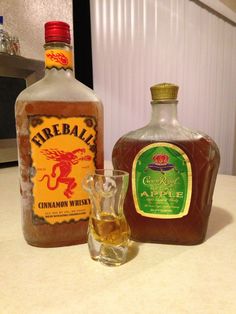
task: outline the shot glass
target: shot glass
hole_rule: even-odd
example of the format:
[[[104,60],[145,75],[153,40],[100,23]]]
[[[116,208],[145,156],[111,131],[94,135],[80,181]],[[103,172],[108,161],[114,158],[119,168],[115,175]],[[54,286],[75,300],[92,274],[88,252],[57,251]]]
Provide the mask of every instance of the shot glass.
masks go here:
[[[83,187],[89,194],[92,206],[89,222],[88,235],[88,245],[91,258],[99,261],[103,264],[110,266],[118,266],[126,262],[127,258],[130,233],[130,229],[123,212],[123,204],[127,192],[129,175],[127,172],[118,170],[101,169],[99,170],[95,170],[95,172],[86,176],[83,181]]]

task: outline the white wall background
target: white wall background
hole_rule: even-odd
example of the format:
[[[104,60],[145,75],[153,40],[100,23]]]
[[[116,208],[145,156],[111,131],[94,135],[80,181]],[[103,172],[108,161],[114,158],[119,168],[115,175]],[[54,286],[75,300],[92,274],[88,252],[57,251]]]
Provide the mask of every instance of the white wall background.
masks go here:
[[[94,80],[94,89],[103,101],[105,109],[105,140],[106,158],[110,159],[113,145],[120,136],[133,129],[141,127],[148,122],[150,114],[150,85],[161,82],[171,82],[180,85],[178,110],[180,121],[187,127],[203,131],[209,135],[217,142],[222,154],[220,173],[232,174],[236,163],[236,76],[236,32],[235,25],[231,24],[200,5],[196,1],[185,0],[91,0],[90,4],[91,8],[93,58]]]
[[[21,49],[21,55],[25,57],[42,60],[44,60],[44,51],[43,47],[44,41],[44,23],[51,20],[61,20],[70,24],[72,32],[73,31],[72,16],[72,0],[4,0],[0,0],[0,13],[4,18],[4,28],[8,31],[10,35],[15,35],[19,37]]]

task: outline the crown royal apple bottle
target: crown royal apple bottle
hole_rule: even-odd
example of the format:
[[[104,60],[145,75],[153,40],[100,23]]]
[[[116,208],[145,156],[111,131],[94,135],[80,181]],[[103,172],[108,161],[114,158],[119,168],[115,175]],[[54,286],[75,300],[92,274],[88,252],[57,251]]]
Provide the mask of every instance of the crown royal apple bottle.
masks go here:
[[[92,171],[96,168],[103,168],[103,112],[102,105],[94,92],[74,78],[73,71],[72,50],[70,44],[70,32],[68,23],[53,21],[45,24],[45,77],[41,80],[23,91],[18,97],[16,103],[16,119],[22,207],[22,220],[24,237],[29,244],[42,247],[49,247],[69,245],[87,242],[87,230],[90,207],[90,201],[87,193],[82,188],[82,179],[87,172]]]
[[[178,86],[165,83],[151,87],[152,97],[152,117],[150,122],[147,126],[122,136],[114,146],[112,158],[115,169],[121,169],[129,172],[131,180],[124,206],[124,211],[131,230],[132,239],[142,242],[151,242],[190,245],[202,243],[205,238],[209,216],[211,209],[213,192],[220,160],[219,151],[213,140],[207,136],[190,130],[181,126],[177,119],[177,98]]]

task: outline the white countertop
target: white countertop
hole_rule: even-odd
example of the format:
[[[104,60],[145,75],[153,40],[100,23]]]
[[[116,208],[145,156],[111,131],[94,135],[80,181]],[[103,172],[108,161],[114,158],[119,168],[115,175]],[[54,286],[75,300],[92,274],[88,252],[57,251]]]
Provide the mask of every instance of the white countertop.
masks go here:
[[[21,229],[21,219],[17,167],[0,169],[0,189],[1,193],[0,206],[0,314],[43,314],[54,313],[83,314],[132,313],[183,314],[193,313],[228,314],[236,314],[236,177],[219,175],[217,181],[214,197],[214,201],[206,240],[203,244],[196,246],[178,246],[151,244],[139,244],[138,249],[126,264],[115,268],[106,267],[90,259],[86,244],[68,247],[44,249],[28,246],[24,240]]]

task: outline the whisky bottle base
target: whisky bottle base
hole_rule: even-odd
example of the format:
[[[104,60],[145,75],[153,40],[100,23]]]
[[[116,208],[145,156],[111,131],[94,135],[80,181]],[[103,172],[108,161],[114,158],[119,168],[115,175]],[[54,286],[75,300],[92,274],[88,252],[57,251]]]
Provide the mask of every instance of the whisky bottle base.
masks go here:
[[[205,242],[205,236],[203,237],[198,237],[200,238],[189,240],[191,239],[186,240],[182,239],[181,240],[175,239],[161,239],[155,238],[157,239],[151,239],[136,237],[131,235],[131,240],[136,241],[134,242],[151,243],[161,244],[170,245],[177,245],[190,246],[199,245]]]
[[[68,241],[56,242],[55,243],[51,242],[52,243],[38,242],[30,241],[26,239],[25,238],[26,243],[30,245],[31,246],[45,248],[62,247],[76,245],[83,244],[87,243],[87,239],[81,240]]]

